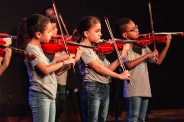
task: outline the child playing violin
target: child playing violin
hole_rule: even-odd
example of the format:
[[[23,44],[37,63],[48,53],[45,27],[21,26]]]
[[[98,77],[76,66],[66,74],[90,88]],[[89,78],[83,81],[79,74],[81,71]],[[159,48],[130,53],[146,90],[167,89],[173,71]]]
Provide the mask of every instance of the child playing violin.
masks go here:
[[[26,57],[25,60],[24,59],[27,69],[27,73],[28,71],[30,85],[29,90],[29,104],[32,111],[33,122],[55,122],[55,102],[57,87],[57,81],[55,76],[55,72],[66,65],[71,64],[75,65],[75,60],[71,58],[54,62],[50,62],[50,61],[45,55],[41,47],[41,44],[44,43],[48,42],[51,38],[52,34],[52,26],[50,20],[46,16],[39,14],[34,14],[24,18],[23,18],[19,25],[17,37],[19,47],[23,49],[30,55],[35,55],[35,59],[33,60],[28,60]]]
[[[67,110],[67,105],[66,98],[67,100],[66,88],[68,72],[67,69],[68,71],[71,67],[71,65],[65,65],[64,69],[61,71],[58,70],[56,74],[57,83],[58,83],[56,98],[56,115],[55,122],[61,122],[63,118],[61,117],[65,114],[66,115],[68,111]],[[62,36],[57,34],[63,34],[63,38],[67,40],[67,39],[71,39],[67,36],[60,32],[64,32],[59,30],[58,29],[59,23],[58,25],[57,20],[56,14],[53,7],[52,6],[48,6],[43,9],[43,14],[49,18],[52,24],[52,30],[54,42],[59,43],[60,40],[62,44],[63,43],[63,39],[60,37]],[[57,60],[62,58],[65,59],[69,57],[70,56],[65,52],[67,51],[60,51],[56,53],[54,57],[54,61],[58,61]],[[80,58],[81,52],[82,54],[83,49],[82,47],[78,47],[76,50],[75,54],[69,54],[75,59],[76,63]],[[54,40],[54,37],[58,37],[58,36],[61,38],[55,38]],[[70,50],[68,47],[68,51],[70,52]],[[49,56],[48,52],[46,55]]]
[[[55,122],[61,122],[62,120],[62,114],[67,114],[66,111],[67,113],[67,109],[66,106],[67,108],[66,97],[66,87],[68,71],[66,70],[68,70],[73,66],[69,65],[65,65],[64,68],[60,69],[56,71],[57,86],[56,101],[56,115]],[[69,58],[69,54],[68,54],[64,51],[59,52],[55,53],[54,58],[54,59],[50,61],[54,61],[57,62],[57,60],[67,60],[65,59]],[[52,30],[53,37],[57,37],[58,31],[57,25],[57,21],[56,18],[49,18],[51,22]],[[70,54],[70,57],[75,59],[75,63],[76,62],[79,60],[82,53],[83,49],[82,47],[78,47],[76,53],[77,54]],[[56,38],[56,41],[55,43],[60,43],[57,40],[60,40]],[[46,55],[48,55],[47,53]]]
[[[2,52],[0,52],[1,53],[4,55],[0,55],[0,76],[3,74],[8,67],[10,63],[12,53],[12,49],[10,48],[5,48],[0,51],[4,51]],[[0,42],[6,43],[4,44],[3,45],[3,46],[7,46],[11,45],[12,41],[11,38],[0,38]]]
[[[108,112],[110,92],[110,87],[109,83],[111,82],[111,77],[117,78],[122,80],[127,79],[129,79],[130,76],[128,71],[122,72],[120,75],[113,71],[118,67],[120,63],[118,59],[111,63],[105,58],[103,54],[98,54],[92,49],[88,48],[84,48],[84,50],[78,63],[79,69],[83,79],[82,101],[83,121],[86,122],[105,122]],[[80,43],[84,45],[91,46],[94,44],[92,43],[98,43],[102,35],[101,30],[101,23],[99,19],[97,17],[93,16],[87,16],[83,18],[82,18],[73,34],[73,40],[75,40]],[[121,54],[120,58],[123,59],[129,48],[129,44],[125,44]]]
[[[165,47],[163,49],[160,54],[157,50],[151,51],[148,46],[140,47],[138,47],[133,43],[130,44],[131,46],[129,51],[128,51],[125,64],[129,71],[130,72],[132,85],[127,84],[127,82],[124,82],[124,97],[126,98],[127,104],[127,113],[126,122],[144,122],[145,120],[146,115],[148,106],[148,101],[151,96],[151,92],[150,85],[148,68],[147,64],[148,62],[153,63],[160,65],[163,61],[166,55],[170,45],[171,39],[171,35],[167,35],[167,39]],[[117,20],[115,24],[115,29],[119,38],[121,38],[129,40],[135,40],[139,38],[139,31],[138,27],[134,22],[134,21],[129,18],[124,18]]]

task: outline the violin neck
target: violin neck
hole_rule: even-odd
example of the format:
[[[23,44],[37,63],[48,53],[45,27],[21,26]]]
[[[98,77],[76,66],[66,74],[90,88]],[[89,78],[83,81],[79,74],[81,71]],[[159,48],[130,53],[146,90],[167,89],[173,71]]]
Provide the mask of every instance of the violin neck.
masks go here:
[[[160,32],[156,33],[153,34],[157,35],[165,35],[169,34],[174,35],[179,35],[183,36],[184,34],[183,32]]]

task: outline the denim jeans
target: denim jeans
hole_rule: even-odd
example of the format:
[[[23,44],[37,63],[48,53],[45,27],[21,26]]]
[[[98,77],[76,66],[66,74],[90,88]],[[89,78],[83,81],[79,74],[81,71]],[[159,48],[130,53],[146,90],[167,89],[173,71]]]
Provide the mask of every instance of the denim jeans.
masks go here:
[[[82,96],[83,94],[82,98],[83,122],[105,122],[107,117],[109,104],[109,100],[110,94],[109,95],[110,88],[109,84],[105,84],[96,82],[90,83],[92,82],[84,82],[83,91]]]
[[[29,104],[31,108],[32,114],[33,122],[55,122],[55,110],[56,112],[55,105],[55,100],[51,99],[47,96],[44,93],[31,90],[29,93]]]
[[[66,91],[65,87],[67,86],[63,85],[59,85],[58,83],[56,98],[56,116],[55,120],[56,118],[55,122],[61,122],[62,121],[61,114],[66,112],[67,108],[66,110],[67,106],[66,99],[66,94],[65,89]]]
[[[146,115],[148,106],[148,98],[146,97],[128,97],[127,99],[126,97],[127,105],[127,110],[128,108],[127,113],[126,122],[145,122]]]

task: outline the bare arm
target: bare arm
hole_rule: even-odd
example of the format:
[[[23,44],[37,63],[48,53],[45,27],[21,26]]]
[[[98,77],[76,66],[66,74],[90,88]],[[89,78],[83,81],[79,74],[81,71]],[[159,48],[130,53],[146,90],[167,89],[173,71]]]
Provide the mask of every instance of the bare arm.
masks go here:
[[[93,61],[88,64],[93,70],[94,70],[99,73],[103,75],[105,75],[116,78],[123,80],[124,79],[129,79],[130,75],[129,72],[124,72],[120,74],[116,74],[118,73],[112,71],[106,67],[102,66],[102,65],[95,61]]]
[[[113,71],[117,68],[117,66],[119,66],[120,63],[122,63],[122,59],[125,57],[129,49],[130,49],[130,44],[127,43],[127,44],[124,45],[123,50],[121,51],[121,54],[120,54],[120,61],[119,61],[119,59],[117,59],[108,66],[108,69],[112,70]],[[121,61],[121,62],[120,62]]]
[[[59,53],[56,53],[54,57],[54,61],[57,62],[59,62],[65,60],[69,58],[69,55],[67,54],[60,55]]]
[[[75,60],[70,58],[68,58],[68,59],[64,61],[64,63],[63,62],[59,62],[48,65],[47,65],[43,62],[36,65],[37,68],[44,74],[48,74],[52,72],[54,72],[63,66],[64,66],[64,64],[75,64]]]
[[[134,60],[125,62],[126,66],[129,68],[127,69],[131,69],[135,67],[148,58],[149,58],[149,54],[147,54],[145,55],[140,57]],[[150,56],[151,56],[151,55],[150,54]]]
[[[77,49],[77,52],[75,57],[75,61],[78,62],[79,61],[81,56],[84,49],[84,48],[79,46]]]
[[[172,37],[171,38],[171,34],[168,34],[167,37],[166,45],[165,46],[161,53],[158,55],[158,61],[155,61],[156,64],[159,65],[162,63],[166,55],[170,45]]]
[[[168,35],[168,39],[167,40],[166,45],[158,57],[158,52],[159,51],[155,50],[152,52],[136,59],[134,60],[125,62],[125,63],[129,70],[130,69],[131,69],[135,67],[142,62],[148,58],[156,57],[159,59],[153,63],[155,63],[159,65],[160,64],[161,64],[164,59],[170,45],[171,37],[172,36]]]
[[[54,60],[56,62],[64,61],[64,63],[66,59],[67,60],[69,58],[75,60],[75,63],[72,64],[74,64],[79,60],[81,55],[83,51],[83,47],[79,47],[78,49],[77,47],[77,51],[76,55],[73,56],[72,53],[69,57],[69,55],[65,55],[59,56],[61,55],[56,54]],[[64,67],[62,67],[55,71],[56,75],[58,75],[58,76],[62,74],[71,68],[71,64],[64,64]]]

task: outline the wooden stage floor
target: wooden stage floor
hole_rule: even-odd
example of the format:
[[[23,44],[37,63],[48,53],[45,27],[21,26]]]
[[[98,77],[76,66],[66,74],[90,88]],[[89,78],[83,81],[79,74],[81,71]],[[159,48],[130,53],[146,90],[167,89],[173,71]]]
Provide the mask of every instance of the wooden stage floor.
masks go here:
[[[169,110],[153,110],[149,112],[147,117],[146,122],[184,122],[184,109],[171,109]],[[0,119],[0,122],[32,122],[31,117],[32,116],[25,116],[23,117],[3,117],[5,118],[1,117]],[[107,122],[125,122],[126,113],[124,112],[123,111],[119,117],[115,118],[113,113],[109,113],[107,118]],[[69,121],[67,121],[66,117],[63,117],[63,118],[62,122],[82,122],[81,119],[80,114],[78,113],[76,114],[70,114],[69,117]]]

